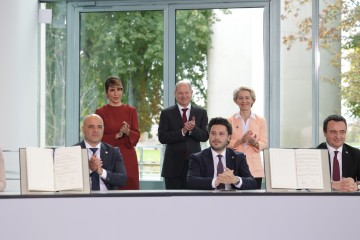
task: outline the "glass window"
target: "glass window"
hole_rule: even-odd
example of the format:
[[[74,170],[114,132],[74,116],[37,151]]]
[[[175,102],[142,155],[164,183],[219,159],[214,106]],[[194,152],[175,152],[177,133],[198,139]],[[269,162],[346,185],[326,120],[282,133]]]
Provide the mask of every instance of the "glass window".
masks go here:
[[[143,179],[159,179],[162,151],[157,139],[157,125],[160,111],[163,107],[173,103],[173,89],[167,88],[169,81],[190,80],[194,87],[194,103],[207,109],[209,117],[222,116],[227,117],[239,110],[232,100],[232,90],[241,85],[253,87],[258,95],[253,111],[264,116],[272,105],[264,96],[270,92],[264,78],[279,84],[279,118],[271,112],[267,113],[275,123],[280,123],[279,128],[272,129],[272,137],[277,141],[279,136],[279,147],[312,147],[316,134],[322,142],[322,122],[329,114],[343,114],[348,120],[347,142],[360,147],[359,126],[358,61],[358,1],[323,0],[319,2],[290,0],[270,1],[276,7],[270,9],[270,20],[280,3],[281,17],[266,25],[277,31],[276,20],[280,21],[280,48],[278,57],[277,44],[271,45],[274,62],[264,64],[264,56],[270,55],[264,47],[269,44],[263,24],[267,24],[263,7],[248,7],[258,3],[233,0],[228,3],[204,2],[200,5],[186,5],[163,1],[150,4],[137,2],[136,8],[128,4],[116,10],[102,9],[101,4],[110,5],[100,0],[94,9],[73,2],[60,2],[40,3],[41,8],[52,9],[52,24],[41,24],[41,66],[40,105],[41,146],[60,146],[65,144],[65,129],[72,126],[65,126],[65,121],[78,114],[80,125],[83,117],[106,103],[103,81],[110,75],[120,76],[124,81],[125,89],[123,102],[137,107],[140,123],[141,139],[137,149]],[[66,18],[76,22],[79,18],[79,32],[74,28],[74,39],[79,39],[79,46],[73,58],[79,58],[79,62],[66,56],[74,46],[66,42],[67,35]],[[79,102],[67,103],[65,96],[65,87],[69,87],[70,83],[79,83]],[[72,76],[65,67],[68,62],[80,63],[73,68],[80,76]],[[278,79],[270,79],[265,70],[273,71],[278,65],[280,70]],[[81,111],[69,111],[64,107],[72,104],[79,105]],[[318,31],[319,48],[314,48],[313,31]],[[79,11],[73,11],[71,17],[65,15],[70,4]],[[175,20],[175,40],[167,26],[172,26]],[[318,16],[313,16],[313,6],[319,7]],[[319,88],[314,94],[314,84],[319,80]],[[319,114],[319,122],[314,122],[316,110]],[[315,51],[319,53],[319,59],[314,59]],[[78,26],[71,21],[68,26]],[[239,8],[241,2],[247,8]],[[318,79],[313,75],[318,70]],[[313,25],[318,18],[319,25]]]
[[[359,65],[360,53],[359,49],[360,43],[359,38],[360,34],[359,23],[360,18],[359,14],[359,1],[327,1],[323,0],[321,6],[320,11],[323,17],[325,33],[321,36],[324,40],[324,47],[329,60],[327,64],[331,67],[333,75],[327,76],[326,81],[327,88],[320,92],[323,97],[326,93],[324,92],[329,89],[338,99],[341,94],[341,103],[337,102],[334,108],[336,113],[341,113],[347,119],[348,128],[347,131],[346,142],[355,147],[360,147],[360,99],[359,90],[360,86],[359,82]],[[340,103],[341,105],[341,112],[339,110]]]
[[[323,0],[316,4],[311,1],[282,1],[281,31],[282,37],[281,58],[281,135],[281,147],[312,147],[313,129],[318,129],[319,142],[325,141],[322,131],[322,125],[325,118],[332,114],[339,114],[344,116],[348,122],[347,142],[356,146],[360,146],[359,131],[359,119],[360,113],[359,108],[358,79],[358,39],[359,31],[358,24],[359,18],[357,12],[359,5],[358,1]],[[312,105],[317,102],[313,98],[312,72],[316,72],[318,69],[318,75],[319,89],[316,96],[319,100],[319,106]],[[319,58],[314,60],[311,56],[318,50],[313,48],[313,33],[316,29],[318,33],[318,48]],[[318,26],[312,27],[315,22],[312,15],[313,7],[318,8]],[[313,122],[312,110],[315,106],[319,112],[319,122]]]
[[[253,87],[257,95],[256,103],[254,104],[253,111],[264,117],[264,41],[263,16],[264,12],[264,8],[233,8],[231,9],[178,10],[176,13],[176,81],[185,79],[191,81],[194,89],[193,103],[207,109],[209,118],[216,117],[223,117],[227,118],[239,111],[238,107],[233,101],[233,90],[238,87],[243,86]],[[192,18],[196,19],[189,21]]]
[[[212,8],[202,9],[198,7],[186,10],[174,4],[170,10],[162,6],[158,8],[151,6],[151,10],[141,10],[137,7],[126,6],[126,10],[117,6],[110,11],[105,7],[101,9],[100,5],[93,9],[91,4],[85,7],[79,3],[61,3],[49,3],[41,6],[53,9],[53,22],[44,28],[42,41],[46,47],[42,53],[43,65],[42,72],[43,94],[44,92],[42,113],[44,124],[42,138],[46,146],[62,146],[68,140],[68,131],[65,137],[65,122],[71,122],[67,128],[67,132],[73,123],[80,127],[79,138],[82,138],[81,128],[83,117],[91,113],[107,103],[104,87],[104,80],[110,76],[118,76],[123,80],[124,92],[122,101],[136,107],[138,115],[141,135],[137,148],[141,180],[161,180],[160,176],[163,153],[162,145],[158,142],[157,131],[160,111],[173,102],[173,89],[168,89],[169,81],[186,79],[191,81],[194,87],[194,103],[207,109],[209,118],[219,116],[228,117],[236,112],[238,108],[232,99],[232,93],[235,88],[243,85],[253,87],[258,95],[253,110],[260,115],[264,115],[264,77],[264,8]],[[66,44],[67,32],[79,43],[68,43],[68,55],[75,54],[66,58]],[[175,44],[166,26],[175,22]],[[79,88],[79,96],[71,97],[72,84],[76,85],[75,89]],[[66,9],[70,11],[69,24],[71,30],[66,30]],[[76,106],[71,111],[64,108],[72,105]],[[67,66],[72,70],[65,70],[65,63],[74,63]],[[169,66],[175,62],[175,73]],[[169,80],[164,77],[164,73],[171,75]],[[78,122],[69,119],[79,117]],[[65,85],[67,90],[67,99],[65,95]],[[140,9],[149,9],[145,5]],[[176,59],[167,59],[172,55]],[[70,99],[74,102],[64,102]],[[66,110],[68,115],[65,121]],[[72,78],[66,80],[65,76]]]
[[[309,3],[310,7],[298,7],[298,1],[282,1],[281,14],[281,40],[282,42],[280,50],[280,143],[280,147],[310,147],[312,143],[312,106],[313,101],[312,96],[312,48],[311,41],[312,33],[310,24],[312,19],[311,2]],[[300,29],[304,30],[299,34]]]
[[[65,143],[65,107],[66,59],[66,2],[60,3],[51,3],[41,4],[41,8],[52,9],[52,22],[49,24],[41,24],[41,64],[40,74],[41,72],[40,99],[41,109],[40,114],[41,146],[63,146]]]
[[[147,179],[160,178],[160,146],[157,140],[156,127],[163,104],[163,85],[164,19],[162,11],[121,11],[116,12],[92,12],[80,14],[80,124],[82,124],[82,118],[107,103],[104,87],[105,80],[110,76],[117,76],[122,79],[124,87],[122,102],[129,104],[137,109],[141,137],[137,146],[138,158],[140,165],[140,178]]]

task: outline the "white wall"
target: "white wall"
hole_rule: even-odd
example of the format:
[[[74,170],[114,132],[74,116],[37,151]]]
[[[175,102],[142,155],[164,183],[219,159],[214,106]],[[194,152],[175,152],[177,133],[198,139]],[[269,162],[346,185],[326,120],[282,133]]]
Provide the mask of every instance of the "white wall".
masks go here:
[[[66,239],[96,240],[101,239],[145,239],[168,240],[211,240],[215,239],[256,240],[280,240],[287,239],[296,240],[319,239],[331,240],[336,239],[358,239],[359,235],[358,219],[360,212],[358,205],[360,198],[359,194],[346,195],[338,194],[318,195],[299,193],[294,193],[287,195],[272,195],[261,193],[252,196],[245,192],[239,192],[237,196],[231,193],[218,195],[215,191],[203,196],[181,196],[172,195],[168,191],[162,196],[146,197],[146,194],[132,197],[123,192],[116,195],[106,196],[102,194],[98,197],[70,197],[1,199],[0,210],[2,222],[1,227],[1,239],[61,240]],[[333,206],[341,206],[336,213],[331,211]],[[220,211],[215,208],[220,205]],[[96,213],[100,209],[100,214]]]
[[[263,33],[263,9],[259,8],[240,8],[238,9],[231,9],[231,14],[225,15],[220,11],[216,11],[217,17],[222,20],[216,23],[211,27],[214,33],[212,36],[212,46],[209,50],[208,61],[208,104],[207,108],[209,119],[216,117],[223,117],[227,118],[239,111],[239,107],[233,102],[233,91],[240,86],[252,87],[256,93],[257,99],[252,109],[257,115],[264,116],[264,83],[263,60],[263,38],[261,37]]]
[[[20,147],[33,146],[37,146],[39,141],[38,110],[38,31],[39,27],[38,22],[38,0],[7,0],[1,1],[0,16],[0,27],[1,31],[0,46],[0,109],[1,113],[0,122],[0,146],[4,149],[16,150]]]

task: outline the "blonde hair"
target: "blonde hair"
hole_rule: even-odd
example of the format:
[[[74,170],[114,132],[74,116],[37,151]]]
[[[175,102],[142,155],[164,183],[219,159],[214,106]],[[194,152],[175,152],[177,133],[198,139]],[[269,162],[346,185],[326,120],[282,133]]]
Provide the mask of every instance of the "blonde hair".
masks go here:
[[[236,88],[233,92],[233,100],[236,104],[237,96],[238,98],[238,93],[241,91],[249,91],[252,99],[254,103],[256,100],[256,96],[255,92],[252,88],[248,87],[241,86],[241,87]]]

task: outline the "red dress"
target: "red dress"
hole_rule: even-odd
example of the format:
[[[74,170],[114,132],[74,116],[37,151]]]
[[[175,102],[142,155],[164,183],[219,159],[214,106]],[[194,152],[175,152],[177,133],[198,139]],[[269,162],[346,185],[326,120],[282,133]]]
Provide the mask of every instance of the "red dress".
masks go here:
[[[112,106],[108,104],[98,109],[94,112],[99,115],[103,119],[104,123],[104,133],[102,141],[119,148],[126,168],[127,179],[127,183],[125,187],[118,189],[131,190],[139,190],[139,173],[138,162],[135,147],[138,142],[140,137],[140,133],[138,123],[138,119],[137,115],[136,108],[131,106],[127,104],[123,104],[120,106]],[[115,136],[119,131],[122,126],[124,120],[130,125],[130,133],[128,137],[125,133],[120,139],[115,139]]]

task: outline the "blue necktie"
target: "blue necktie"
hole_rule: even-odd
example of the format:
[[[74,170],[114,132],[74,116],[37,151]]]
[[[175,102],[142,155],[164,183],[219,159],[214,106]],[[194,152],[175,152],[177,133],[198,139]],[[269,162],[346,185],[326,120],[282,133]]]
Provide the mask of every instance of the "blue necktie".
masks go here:
[[[91,184],[92,182],[91,187],[92,185],[91,190],[100,190],[99,175],[96,171],[94,171],[90,174],[91,180]],[[95,154],[98,149],[99,148],[90,148],[90,149],[93,153],[94,156]]]

